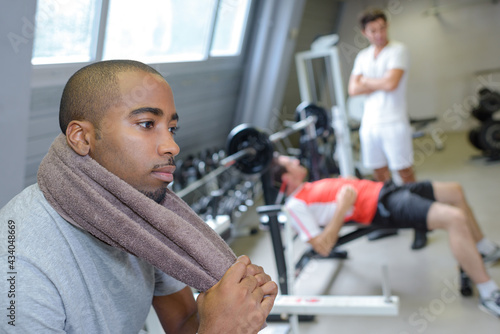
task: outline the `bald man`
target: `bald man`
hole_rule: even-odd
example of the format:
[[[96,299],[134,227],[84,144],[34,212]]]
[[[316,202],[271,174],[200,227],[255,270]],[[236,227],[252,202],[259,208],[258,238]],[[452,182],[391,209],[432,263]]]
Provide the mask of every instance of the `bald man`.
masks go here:
[[[116,231],[116,237],[103,238],[100,234],[118,219],[132,217],[142,223],[148,223],[148,212],[142,212],[140,205],[119,200],[130,196],[158,211],[164,208],[159,205],[172,196],[166,188],[173,179],[174,158],[180,151],[174,139],[179,120],[170,86],[156,70],[142,63],[128,60],[114,60],[94,63],[81,69],[70,78],[63,92],[60,108],[60,127],[64,135],[57,150],[53,146],[49,152],[66,152],[70,159],[51,154],[49,161],[60,159],[68,165],[54,163],[39,173],[39,182],[27,188],[0,210],[2,245],[0,259],[11,280],[2,279],[1,290],[10,295],[1,299],[1,307],[8,315],[0,324],[1,332],[48,333],[140,333],[152,304],[166,333],[256,333],[261,329],[272,307],[278,287],[262,269],[244,255],[234,261],[225,245],[218,246],[232,263],[219,281],[195,300],[190,287],[167,274],[150,263],[151,257],[162,258],[162,254],[156,254],[152,244],[150,252],[137,256],[116,246],[134,237],[127,233],[128,225]],[[74,172],[68,166],[81,159],[81,168],[86,168],[90,180],[70,179],[76,184],[88,182],[91,190],[83,197],[76,197],[80,190],[56,187]],[[72,221],[82,216],[92,224],[99,219],[103,224],[93,231]],[[95,195],[104,198],[106,205],[82,209]],[[168,269],[177,274],[188,270],[189,263]],[[59,179],[48,181],[43,175],[57,173]],[[148,251],[148,240],[137,240],[138,248],[145,244]],[[193,217],[187,207],[180,216]],[[96,174],[103,174],[98,183]]]

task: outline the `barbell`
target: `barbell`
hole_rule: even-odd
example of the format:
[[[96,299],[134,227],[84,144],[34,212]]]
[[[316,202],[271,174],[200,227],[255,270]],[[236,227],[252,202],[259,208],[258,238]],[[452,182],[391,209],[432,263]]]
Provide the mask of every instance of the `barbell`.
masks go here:
[[[224,172],[229,168],[233,166],[245,174],[256,174],[265,172],[272,162],[274,149],[273,144],[285,138],[294,133],[309,127],[308,135],[312,140],[318,133],[317,128],[329,129],[329,124],[324,122],[328,122],[329,118],[325,109],[318,107],[311,103],[306,105],[304,104],[299,105],[296,112],[306,116],[306,118],[294,123],[283,130],[269,135],[266,131],[252,126],[248,124],[241,124],[232,129],[227,138],[227,147],[226,149],[227,157],[219,161],[219,166],[195,182],[176,192],[179,197],[183,198],[206,183]]]
[[[298,109],[303,108],[301,114],[306,116],[306,118],[298,121],[289,127],[283,130],[269,135],[266,131],[257,128],[248,124],[241,124],[235,127],[229,134],[227,138],[227,154],[229,155],[220,162],[221,165],[227,167],[234,165],[237,169],[246,174],[255,174],[265,172],[272,162],[274,149],[273,144],[287,137],[293,133],[310,128],[309,132],[312,136],[321,135],[318,128],[324,131],[329,131],[330,127],[328,123],[329,118],[325,109],[310,103],[299,105]]]

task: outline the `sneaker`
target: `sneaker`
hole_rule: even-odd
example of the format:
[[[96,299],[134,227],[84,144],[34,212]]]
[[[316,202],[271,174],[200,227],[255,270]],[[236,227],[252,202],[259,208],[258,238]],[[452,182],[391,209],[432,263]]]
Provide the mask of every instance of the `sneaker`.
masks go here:
[[[494,263],[500,260],[500,247],[496,246],[494,251],[493,251],[488,254],[482,254],[483,259],[484,263]]]
[[[497,317],[500,317],[500,290],[499,292],[498,290],[493,292],[489,298],[481,298],[479,307],[480,309]]]
[[[421,230],[415,229],[414,236],[414,240],[411,246],[411,249],[416,250],[420,249],[426,246],[427,242],[427,231],[425,230]]]

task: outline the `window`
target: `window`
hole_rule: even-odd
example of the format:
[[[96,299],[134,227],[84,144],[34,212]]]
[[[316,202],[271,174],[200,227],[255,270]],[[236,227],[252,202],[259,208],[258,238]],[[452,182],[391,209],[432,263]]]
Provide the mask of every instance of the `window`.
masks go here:
[[[213,14],[214,0],[173,0],[169,1],[161,0],[115,0],[110,2],[103,59],[122,58],[130,58],[146,60],[187,61],[205,59],[211,24]]]
[[[128,58],[150,63],[200,61],[213,57],[228,56],[238,56],[241,51],[251,0],[144,0],[139,2],[132,0],[38,0],[34,47],[32,61],[33,65],[63,63],[86,62],[104,59]]]
[[[95,18],[99,16],[100,11],[97,11],[95,0],[77,0],[71,1],[43,0],[39,0],[37,4],[35,37],[34,42],[32,62],[34,64],[84,62],[92,60],[95,56],[92,49],[92,42],[96,39]]]
[[[215,27],[214,40],[210,52],[210,56],[230,56],[238,54],[240,51],[249,10],[250,0],[229,0],[227,1],[220,1],[217,15],[217,19]]]

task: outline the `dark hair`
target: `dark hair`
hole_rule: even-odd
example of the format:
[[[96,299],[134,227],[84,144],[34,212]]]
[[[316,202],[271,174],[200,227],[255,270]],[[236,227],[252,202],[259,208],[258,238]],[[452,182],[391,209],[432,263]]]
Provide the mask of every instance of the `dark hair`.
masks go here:
[[[362,13],[361,14],[359,18],[359,22],[361,26],[362,30],[364,30],[367,24],[371,22],[375,21],[381,18],[382,19],[386,22],[387,22],[387,17],[384,11],[380,9],[375,9],[371,8],[373,9],[368,9],[366,10]]]
[[[82,68],[72,75],[64,87],[60,104],[59,117],[59,124],[62,132],[66,135],[66,130],[69,123],[74,120],[88,120],[99,130],[100,122],[106,111],[113,105],[120,102],[121,98],[117,76],[118,73],[129,71],[142,71],[155,74],[162,76],[159,72],[147,65],[137,61],[129,60],[110,60],[93,63]]]
[[[274,186],[279,189],[281,187],[282,183],[282,178],[283,174],[287,172],[287,169],[281,164],[280,164],[278,159],[279,155],[275,154],[273,158],[272,162],[269,168],[269,171],[273,185]]]

